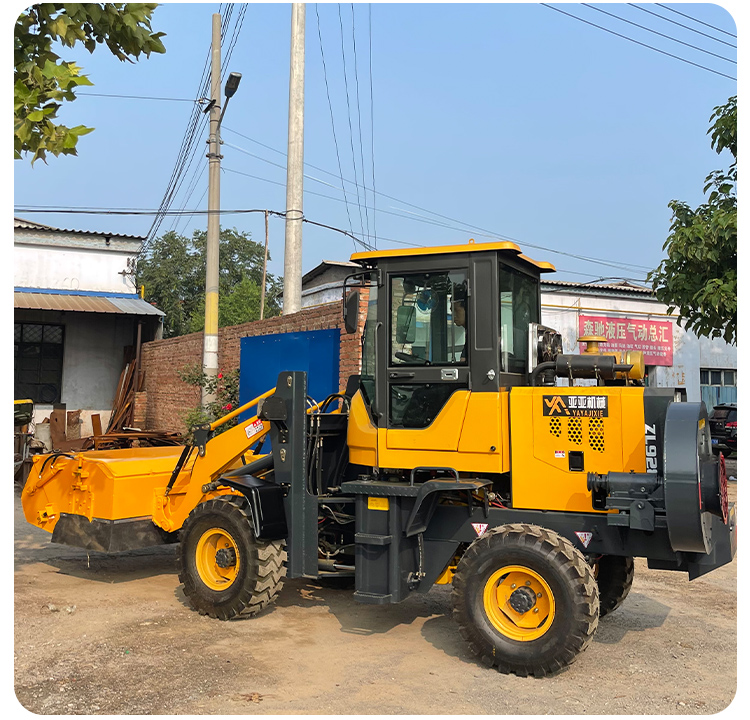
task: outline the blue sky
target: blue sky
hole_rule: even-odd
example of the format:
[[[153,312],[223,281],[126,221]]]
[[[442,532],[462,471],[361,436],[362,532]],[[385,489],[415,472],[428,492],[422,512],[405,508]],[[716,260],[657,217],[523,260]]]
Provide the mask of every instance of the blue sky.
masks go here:
[[[530,257],[553,262],[560,271],[556,278],[585,282],[613,276],[641,279],[659,262],[670,223],[669,200],[701,203],[704,176],[729,162],[712,152],[706,132],[712,109],[736,93],[736,82],[612,35],[539,4],[371,4],[340,5],[325,4],[307,6],[305,160],[308,174],[329,184],[306,179],[304,209],[307,219],[349,231],[381,247],[449,244],[490,239],[481,232],[515,239]],[[165,3],[154,13],[153,28],[165,32],[166,54],[132,64],[118,62],[106,49],[61,51],[63,59],[76,59],[95,84],[58,113],[65,125],[87,124],[97,130],[79,141],[79,157],[50,158],[49,164],[14,161],[14,201],[17,207],[50,206],[153,209],[160,206],[193,106],[189,103],[82,96],[86,93],[195,98],[210,46],[211,16],[219,4]],[[246,153],[284,166],[286,152],[289,61],[290,4],[249,4],[228,68],[243,75],[241,86],[226,111],[223,134],[222,208],[285,210],[285,170]],[[737,78],[737,66],[629,25],[586,6],[554,4],[558,9]],[[24,217],[60,227],[146,235],[151,217],[18,213]],[[594,6],[734,60],[735,49],[623,4],[598,3]],[[325,259],[347,259],[355,247],[347,236],[307,224],[304,228],[303,272]],[[206,209],[205,132],[173,207]],[[681,3],[667,6],[734,34],[738,31],[730,13],[719,5]],[[318,36],[318,15],[340,161],[344,177],[367,185],[358,198],[353,184],[344,204]],[[224,215],[221,224],[247,231],[263,243],[263,215]],[[271,219],[271,271],[280,275],[283,265],[284,221]],[[736,45],[736,39],[655,5],[640,6]],[[187,234],[206,225],[205,215],[162,222],[161,233],[172,227]],[[352,18],[357,50],[359,115],[352,46]],[[614,263],[615,267],[557,254],[553,250]],[[370,17],[372,58],[372,107],[370,103]],[[347,105],[343,57],[346,61],[349,101]],[[239,3],[234,9],[230,30],[239,15]],[[197,184],[187,200],[191,179]]]

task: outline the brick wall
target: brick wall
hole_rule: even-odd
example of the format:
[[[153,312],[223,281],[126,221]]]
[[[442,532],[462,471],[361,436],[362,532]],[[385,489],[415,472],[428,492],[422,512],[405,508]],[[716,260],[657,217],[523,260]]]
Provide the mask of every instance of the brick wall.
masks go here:
[[[146,394],[146,427],[153,430],[172,431],[184,431],[184,415],[200,403],[200,389],[182,382],[178,373],[187,365],[202,363],[203,332],[168,339],[143,344],[141,364],[145,374],[143,389]],[[240,341],[242,337],[339,328],[341,332],[340,351],[340,390],[344,390],[348,376],[359,373],[362,327],[367,300],[365,294],[360,301],[360,317],[362,321],[356,333],[349,334],[344,331],[340,301],[306,309],[296,313],[219,329],[219,368],[226,373],[240,366]]]

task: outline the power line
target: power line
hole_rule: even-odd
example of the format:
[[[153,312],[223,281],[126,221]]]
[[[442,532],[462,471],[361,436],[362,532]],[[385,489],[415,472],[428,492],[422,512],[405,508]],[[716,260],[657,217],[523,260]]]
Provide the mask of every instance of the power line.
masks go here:
[[[331,101],[324,53],[323,49],[322,36],[320,24],[320,20],[318,10],[318,5],[316,2],[315,8],[317,23],[319,42],[321,53],[324,78],[331,120],[334,143],[342,189],[346,205],[346,211],[350,229],[353,232],[351,217],[348,202],[346,202],[346,194],[337,139],[335,130],[335,126],[332,105]]]
[[[365,186],[365,171],[363,151],[362,132],[359,92],[358,71],[356,43],[354,8],[354,3],[350,3],[352,14],[352,38],[355,76],[356,100],[358,127],[358,134],[360,149],[360,158],[363,189]],[[365,216],[366,220],[368,243],[370,238],[370,232],[369,215],[367,207],[367,191],[364,188],[365,199]]]
[[[720,72],[665,51],[616,32],[607,28],[574,15],[546,3],[539,3],[543,6],[572,18],[639,45],[694,66],[736,82],[736,78],[727,74]]]
[[[362,235],[364,235],[364,228],[362,214],[361,202],[359,194],[359,190],[356,161],[353,143],[353,133],[351,121],[351,113],[346,66],[346,58],[344,44],[344,37],[343,22],[341,12],[341,5],[338,3],[338,11],[340,30],[342,58],[344,77],[345,93],[347,108],[347,115],[349,127],[350,146],[351,150],[357,196],[359,211]]]
[[[184,98],[162,97],[115,94],[111,94],[88,92],[76,94],[76,97],[84,97],[91,96],[117,98],[130,99],[161,101],[183,102],[200,103],[200,100]]]
[[[90,206],[83,206],[75,208],[59,206],[20,206],[13,208],[15,212],[23,213],[56,214],[79,214],[129,216],[153,215],[161,211],[154,209],[124,208],[98,208]],[[374,250],[375,248],[348,232],[339,228],[303,218],[304,222],[340,232],[350,237],[368,250]],[[588,273],[563,269],[557,269],[561,272],[596,278],[599,281],[607,279],[619,279],[637,282],[646,282],[642,279],[619,276],[608,278]],[[196,209],[191,211],[169,210],[165,214],[172,216],[203,216],[208,215],[213,211]],[[264,213],[265,209],[222,209],[221,214],[241,214]],[[407,246],[419,248],[426,247],[423,245],[381,236],[381,240]],[[226,171],[283,186],[285,184],[227,168],[222,169]],[[305,191],[314,195],[333,200],[340,201],[340,199],[311,191]],[[279,217],[285,217],[285,212],[268,210],[269,214]],[[573,257],[580,257],[559,251],[549,250],[555,252]],[[579,259],[596,262],[590,258],[581,257]],[[537,247],[530,244],[526,244],[530,247]]]
[[[710,39],[728,46],[734,49],[738,49],[735,44],[720,39],[684,24],[661,15],[634,3],[628,3],[628,5],[658,18]]]
[[[180,209],[184,210],[186,207],[197,187],[199,182],[204,178],[207,172],[207,168],[205,164],[197,164],[194,172],[193,179],[189,187],[189,191]],[[195,207],[197,208],[203,201],[208,191],[208,185],[207,181],[204,185],[204,190]],[[181,234],[185,232],[190,219],[188,218],[182,227]],[[180,220],[176,219],[170,229],[176,230]]]
[[[488,230],[407,202],[379,191],[372,190],[373,194],[384,197],[407,206],[417,209],[443,219],[464,226],[459,228],[443,223],[435,222],[412,213],[423,222],[445,228],[463,232],[469,229],[489,238],[507,240],[545,251],[571,256],[579,260],[583,257],[542,246],[533,245],[510,236]],[[253,139],[234,130],[229,131],[283,156],[284,153]],[[237,149],[266,163],[282,168],[283,166],[232,145],[225,143],[230,147]],[[414,220],[414,217],[382,210],[378,208],[377,212]],[[617,267],[630,266],[634,268],[648,270],[649,268],[630,263],[620,263]],[[324,169],[309,163],[304,164],[328,175],[337,176]],[[582,258],[590,261],[601,262],[602,264],[611,265],[610,261],[591,258]],[[316,182],[328,185],[329,184],[309,175],[304,176]],[[328,199],[340,200],[330,196],[313,193]],[[266,181],[266,179],[255,176],[250,176],[256,179]],[[354,184],[353,181],[344,179],[347,183]],[[373,211],[377,210],[373,207]]]
[[[210,94],[210,60],[211,52],[209,47],[196,97],[196,104],[188,121],[173,169],[160,205],[160,211],[170,208],[181,188],[183,183],[195,160],[200,143],[200,139],[208,122],[207,116],[201,112],[197,103],[203,98]],[[225,3],[222,16],[221,37],[221,46],[224,47],[234,9],[236,3]],[[242,4],[240,15],[237,19],[232,37],[228,42],[229,48],[226,54],[226,60],[223,68],[225,72],[244,19],[244,13],[247,4]],[[143,252],[156,235],[165,216],[161,213],[155,216],[141,251]],[[223,11],[220,3],[219,12]]]
[[[591,9],[634,26],[693,49],[737,65],[737,61],[728,58],[675,38],[666,34],[657,31],[635,22],[626,19],[602,9],[588,3],[580,3]]]
[[[228,49],[222,65],[222,83],[225,79],[229,68],[229,63],[243,24],[248,3],[243,3],[240,8],[239,15],[235,23],[232,36],[228,43]],[[198,162],[187,186],[186,196],[181,206],[181,210],[186,207],[206,169],[206,165]],[[222,47],[225,41],[234,7],[232,3],[222,21]],[[185,171],[185,177],[193,164],[199,146],[199,142],[194,148]],[[208,94],[208,84],[209,80],[208,71],[208,58],[204,67],[205,87],[204,94]],[[207,119],[205,115],[201,122],[201,127],[198,138],[202,135]],[[169,230],[176,230],[180,218],[175,218]],[[207,192],[207,186],[198,203],[202,202]],[[175,196],[182,184],[182,178],[176,188]],[[187,225],[187,221],[183,226],[183,232]],[[221,4],[218,11],[221,13]]]
[[[374,140],[374,113],[373,90],[372,55],[372,31],[371,12],[372,4],[368,2],[368,28],[369,50],[369,74],[370,96],[370,112],[371,132],[370,136],[371,142],[371,160],[372,178],[373,208],[376,204],[375,189],[375,163]],[[373,213],[373,230],[375,247],[377,247],[376,215]]]
[[[194,209],[197,209],[199,205],[203,202],[208,192],[208,185],[206,185],[203,192]],[[192,217],[193,216],[188,216],[179,234],[184,234],[185,231]]]
[[[695,22],[713,29],[725,34],[736,39],[737,35],[734,34],[721,29],[708,23],[702,21],[687,14],[674,9],[666,5],[659,3],[654,3],[658,6],[664,9],[674,13],[682,16]]]
[[[615,268],[632,270],[636,269],[649,270],[646,266],[641,266],[633,263],[615,262],[602,259],[589,257],[545,247],[503,236],[482,229],[475,226],[465,226],[481,232],[473,234],[493,239],[504,239],[519,243],[524,246],[569,257],[583,261]],[[443,222],[435,221],[413,213],[407,215],[378,208],[377,212],[458,232],[466,232],[465,228],[453,226]],[[283,187],[285,183],[227,168],[224,168],[229,172]],[[305,189],[305,193],[338,202],[345,202],[340,198]],[[333,187],[333,186],[312,176],[304,175],[309,179]],[[462,225],[461,221],[445,218]],[[271,164],[276,165],[270,161],[265,161]],[[377,210],[373,207],[373,211]]]

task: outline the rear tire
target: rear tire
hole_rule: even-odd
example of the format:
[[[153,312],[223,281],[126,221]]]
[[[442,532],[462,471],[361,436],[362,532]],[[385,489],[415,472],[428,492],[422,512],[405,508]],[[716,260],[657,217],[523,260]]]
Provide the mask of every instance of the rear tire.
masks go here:
[[[213,618],[227,620],[240,614],[256,615],[275,601],[283,585],[286,556],[284,540],[266,541],[256,539],[245,498],[227,496],[202,503],[195,507],[186,520],[181,531],[179,559],[179,579],[183,584],[183,590],[192,608]]]
[[[591,569],[582,555],[570,542],[554,532],[534,525],[510,524],[492,529],[473,542],[459,562],[453,581],[453,616],[472,652],[488,665],[497,667],[500,672],[541,677],[557,672],[571,663],[590,643],[598,623],[599,603],[597,586]]]
[[[628,595],[632,586],[634,575],[634,561],[632,557],[604,555],[597,562],[596,579],[599,591],[600,607],[600,618],[619,608]]]

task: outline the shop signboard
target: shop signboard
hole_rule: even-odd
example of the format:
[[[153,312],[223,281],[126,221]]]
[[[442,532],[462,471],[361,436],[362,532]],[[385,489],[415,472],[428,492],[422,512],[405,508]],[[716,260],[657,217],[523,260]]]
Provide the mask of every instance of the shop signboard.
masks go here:
[[[644,351],[644,365],[672,366],[673,360],[672,322],[638,318],[579,315],[579,336],[601,336],[606,338],[606,343],[601,343],[599,348],[603,351],[636,350]],[[585,351],[585,343],[580,343],[581,352]]]

